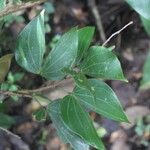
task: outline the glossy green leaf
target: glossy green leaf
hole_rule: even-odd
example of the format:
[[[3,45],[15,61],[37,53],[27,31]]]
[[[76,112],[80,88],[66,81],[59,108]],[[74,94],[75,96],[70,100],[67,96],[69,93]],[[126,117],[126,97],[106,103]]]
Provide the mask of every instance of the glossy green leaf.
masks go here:
[[[143,90],[149,89],[150,87],[150,53],[149,53],[145,63],[144,65],[143,72],[143,77],[141,81],[140,89]]]
[[[93,37],[95,28],[93,27],[85,27],[78,30],[79,45],[78,46],[77,58],[77,62],[78,62],[82,59],[86,52],[88,48],[89,47]]]
[[[40,108],[40,109],[34,112],[32,113],[34,114],[32,114],[35,119],[35,120],[39,121],[46,120],[46,110],[44,108]]]
[[[42,60],[43,62],[43,57],[45,50],[45,40],[44,23],[44,11],[42,11],[39,16],[35,17],[22,31],[18,37],[17,41],[15,54],[16,60],[19,65],[24,68],[28,71],[37,74],[39,74],[41,70]]]
[[[11,60],[13,56],[12,54],[7,54],[9,55],[6,55],[0,58],[0,83],[3,82],[3,81],[9,70],[11,62]]]
[[[100,150],[104,150],[105,149],[103,144],[99,138],[94,127],[91,119],[89,115],[82,107],[78,101],[72,96],[66,96],[61,102],[61,116],[66,125],[75,133],[85,140],[88,144]]]
[[[42,69],[41,75],[47,79],[50,80],[58,80],[62,79],[65,75],[63,71],[62,72],[63,68],[67,67],[71,67],[74,62],[76,58],[78,46],[78,37],[77,28],[73,28],[68,32],[63,35],[57,43],[55,47],[50,53],[46,59],[44,63],[44,65]]]
[[[80,87],[75,87],[74,91],[74,95],[88,108],[106,117],[117,121],[124,122],[128,122],[128,120],[116,95],[113,91],[107,84],[100,80],[94,79],[89,80],[90,83],[95,92],[95,94],[94,98],[90,91],[88,90],[84,88],[84,89]]]
[[[143,17],[141,17],[142,22],[145,30],[150,37],[150,19],[146,19]]]
[[[86,144],[85,143],[82,139],[68,128],[64,123],[61,117],[60,112],[60,107],[61,99],[54,101],[48,105],[47,111],[52,120],[53,124],[57,131],[57,133],[61,139],[64,143],[69,143],[72,147],[75,150],[89,150],[89,146]]]
[[[97,46],[93,46],[89,49],[87,57],[85,57],[81,65],[80,64],[81,72],[82,72],[90,76],[95,77],[106,79],[110,79],[117,80],[127,81],[124,77],[119,60],[117,58],[113,52],[108,49],[104,47]]]
[[[147,19],[150,19],[150,0],[126,0],[130,6],[142,16]]]
[[[10,128],[15,122],[15,120],[11,117],[5,114],[1,113],[0,114],[0,127],[5,128]]]

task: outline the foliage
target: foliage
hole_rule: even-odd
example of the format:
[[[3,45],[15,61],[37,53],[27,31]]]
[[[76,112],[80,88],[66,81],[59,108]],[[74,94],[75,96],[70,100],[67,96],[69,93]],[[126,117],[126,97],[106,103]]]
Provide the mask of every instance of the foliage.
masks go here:
[[[0,82],[1,84],[4,79],[9,70],[11,61],[13,55],[11,54],[7,54],[9,55],[6,55],[0,58]]]
[[[1,117],[0,122],[0,127],[6,128],[10,128],[15,122],[15,120],[11,117],[3,113],[0,113],[0,119]]]
[[[40,73],[43,57],[45,51],[45,47],[44,30],[44,12],[43,10],[39,17],[37,17],[32,20],[23,30],[18,37],[16,45],[16,50],[15,57],[18,64],[27,70],[31,72],[36,74]],[[27,42],[24,42],[25,41]]]
[[[141,19],[145,30],[150,37],[150,19],[147,19],[141,16]]]
[[[4,81],[0,86],[0,89],[3,90],[11,91],[15,91],[19,90],[19,86],[17,84],[18,81],[22,80],[22,79],[24,75],[23,73],[18,72],[13,74],[12,72],[9,72],[6,81],[5,79],[5,83]],[[11,96],[11,98],[15,101],[17,101],[19,99],[18,96]]]
[[[150,8],[149,10],[150,6],[150,0],[144,0],[140,1],[134,0],[126,0],[133,9],[139,13],[141,20],[145,29],[145,30],[150,37]],[[148,56],[145,62],[143,70],[143,77],[141,81],[141,85],[140,89],[142,90],[149,89],[150,87],[150,54],[148,54]]]
[[[19,22],[24,22],[25,21],[23,17],[22,16],[18,16],[11,14],[8,15],[0,18],[0,29],[2,26],[7,27],[14,21]],[[7,0],[0,0],[0,10],[3,10],[5,7],[10,6],[12,5],[21,3],[21,1],[19,0],[11,0],[5,1]]]
[[[149,133],[150,129],[150,115],[148,115],[143,118],[138,118],[136,122],[135,133],[136,131],[137,138],[139,142],[140,145],[143,145],[148,147],[149,146],[149,142],[148,139],[150,135],[150,131]]]
[[[1,10],[5,7],[6,3],[4,0],[0,0],[0,10]]]
[[[141,1],[133,0],[126,0],[130,6],[142,16],[147,19],[150,19],[150,8],[149,10],[150,6],[150,0],[139,0]]]
[[[103,80],[103,79],[127,81],[123,74],[120,63],[115,54],[109,48],[98,46],[90,46],[94,32],[94,27],[86,27],[79,29],[76,26],[60,37],[60,38],[53,49],[49,53],[47,56],[44,55],[46,51],[45,44],[44,14],[43,10],[39,15],[32,20],[21,32],[18,37],[16,42],[15,55],[16,62],[27,71],[40,76],[48,80],[57,81],[71,76],[74,80],[76,86],[74,90],[62,99],[51,101],[41,95],[36,95],[32,90],[20,91],[16,90],[13,94],[23,92],[22,94],[28,94],[34,98],[42,107],[37,111],[33,113],[33,114],[37,120],[42,120],[46,118],[46,115],[50,116],[59,136],[65,143],[69,143],[76,150],[88,150],[90,145],[91,146],[101,150],[104,150],[105,148],[97,133],[89,114],[87,111],[88,108],[108,118],[122,122],[129,122],[116,95],[113,91]],[[8,67],[4,67],[6,74],[3,75],[3,79],[8,71]],[[86,77],[92,78],[90,80]]]

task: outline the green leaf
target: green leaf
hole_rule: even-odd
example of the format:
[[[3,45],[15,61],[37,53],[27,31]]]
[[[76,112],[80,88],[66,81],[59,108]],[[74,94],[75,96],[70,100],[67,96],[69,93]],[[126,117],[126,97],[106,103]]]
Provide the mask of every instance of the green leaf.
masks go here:
[[[13,84],[14,82],[14,77],[11,71],[10,70],[7,76],[7,81],[9,84]]]
[[[41,75],[47,79],[50,80],[58,80],[62,79],[65,75],[62,70],[66,67],[71,67],[75,60],[77,55],[78,45],[78,35],[77,28],[73,28],[68,32],[66,33],[60,38],[55,47],[50,53],[46,59],[44,63],[44,65],[42,69]]]
[[[18,72],[19,73],[15,73],[13,76],[14,78],[14,82],[17,82],[23,79],[24,75],[24,73]]]
[[[85,57],[82,64],[80,65],[81,71],[82,72],[90,76],[95,77],[106,79],[110,79],[117,80],[127,81],[124,77],[119,60],[117,58],[114,53],[110,51],[111,50],[104,47],[97,46],[93,46],[89,49],[87,57]]]
[[[150,0],[126,0],[130,6],[142,16],[147,19],[150,19]]]
[[[64,143],[70,143],[70,144],[74,150],[89,150],[89,146],[86,144],[85,143],[82,139],[68,128],[64,123],[61,117],[60,112],[60,107],[61,99],[57,100],[56,100],[49,104],[47,108],[47,111],[52,120],[53,124],[57,131],[57,133],[61,139]]]
[[[3,10],[6,6],[6,0],[0,0],[0,10]]]
[[[66,96],[61,102],[61,116],[66,125],[75,133],[81,137],[83,139],[90,145],[100,150],[104,150],[105,149],[103,144],[101,140],[99,138],[94,127],[91,119],[89,115],[82,107],[78,101],[72,96]]]
[[[77,59],[76,61],[78,62],[82,59],[86,52],[88,48],[89,47],[93,37],[95,28],[93,27],[85,27],[78,30],[79,45],[78,46]]]
[[[150,37],[150,19],[147,19],[141,16],[141,19],[145,30]]]
[[[17,91],[18,89],[18,85],[13,84],[9,86],[9,91]]]
[[[5,114],[1,113],[0,114],[0,127],[5,128],[10,128],[15,122],[15,120],[11,117]]]
[[[42,11],[39,16],[35,17],[22,31],[18,37],[17,41],[15,54],[16,60],[19,65],[24,68],[28,71],[37,74],[39,74],[41,70],[42,60],[43,62],[43,57],[45,50],[45,41],[44,24],[44,11]]]
[[[18,85],[12,84],[13,85],[9,85],[8,89],[9,87],[9,91],[17,91],[18,89]],[[12,100],[17,101],[19,100],[19,97],[14,95],[9,97],[13,98],[12,99]]]
[[[80,87],[75,87],[74,91],[73,91],[75,96],[88,108],[108,118],[118,121],[124,122],[128,122],[128,120],[116,95],[110,87],[105,83],[100,80],[94,79],[89,80],[90,83],[95,92],[94,98],[90,91],[88,90],[84,88],[84,89]]]
[[[9,70],[11,62],[11,60],[13,56],[12,54],[8,54],[0,58],[0,83],[2,83]]]
[[[0,89],[3,90],[9,90],[10,84],[4,82],[0,85]]]
[[[34,114],[32,114],[35,119],[35,120],[39,121],[46,120],[46,110],[44,108],[40,108],[40,109],[34,112],[32,113]]]
[[[10,84],[14,84],[14,83],[19,81],[22,80],[23,76],[24,78],[24,73],[18,72],[13,74],[13,73],[9,71],[7,78],[7,82]]]
[[[140,84],[140,88],[141,90],[145,90],[150,88],[150,53],[149,53],[144,65],[143,70],[143,77]]]

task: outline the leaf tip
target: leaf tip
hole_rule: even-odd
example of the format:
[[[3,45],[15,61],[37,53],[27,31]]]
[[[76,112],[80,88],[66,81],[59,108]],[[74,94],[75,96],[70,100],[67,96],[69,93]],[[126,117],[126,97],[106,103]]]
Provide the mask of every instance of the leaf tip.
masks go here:
[[[129,81],[125,78],[123,81],[127,83],[129,83]]]
[[[44,16],[45,10],[44,8],[40,13],[43,17]]]
[[[120,81],[122,81],[128,83],[129,83],[128,79],[126,78],[125,77],[123,73],[122,74],[122,78],[121,76]]]
[[[128,118],[126,114],[124,113],[123,117],[121,118],[121,122],[130,123],[131,123]]]
[[[125,123],[129,123],[130,124],[131,123],[126,115],[124,116],[126,116],[124,120]]]

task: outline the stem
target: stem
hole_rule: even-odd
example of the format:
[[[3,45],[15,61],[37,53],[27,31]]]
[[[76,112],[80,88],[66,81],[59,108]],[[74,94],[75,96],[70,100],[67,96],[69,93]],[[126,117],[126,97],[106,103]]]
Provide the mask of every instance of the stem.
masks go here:
[[[133,24],[133,21],[130,21],[129,23],[124,26],[119,30],[111,35],[103,44],[102,46],[106,46],[109,41],[115,36],[119,34],[125,29],[129,26]]]
[[[1,94],[9,96],[16,96],[21,97],[32,98],[31,94],[27,93],[29,94],[25,93],[27,94],[23,93],[22,93],[18,91],[10,91],[0,90],[0,94]]]
[[[9,96],[15,96],[28,98],[32,98],[32,95],[35,93],[40,93],[49,89],[51,89],[57,87],[57,86],[62,84],[66,82],[66,80],[71,80],[71,78],[66,78],[68,79],[65,79],[61,81],[57,82],[52,85],[50,85],[43,87],[31,90],[24,90],[14,91],[10,91],[0,90],[0,94],[6,95]]]
[[[48,0],[38,0],[40,1],[32,2],[23,3],[16,5],[7,7],[0,12],[0,17],[3,17],[12,13],[19,11],[23,9],[29,8],[40,4],[45,2]]]
[[[71,80],[71,78],[67,78],[67,79],[62,80],[53,84],[43,87],[37,88],[38,89],[28,90],[21,90],[18,92],[26,94],[29,93],[40,93],[44,91],[46,91],[50,89],[52,89],[60,85],[65,83],[67,80]]]

